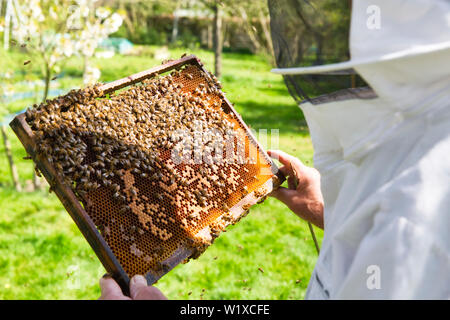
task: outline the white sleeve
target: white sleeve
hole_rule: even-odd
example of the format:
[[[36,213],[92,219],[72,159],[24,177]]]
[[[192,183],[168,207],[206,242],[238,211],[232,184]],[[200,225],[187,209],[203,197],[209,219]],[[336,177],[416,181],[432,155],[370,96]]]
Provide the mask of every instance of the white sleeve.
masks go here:
[[[345,279],[331,298],[338,299],[450,299],[450,263],[449,248],[438,242],[433,232],[425,227],[415,224],[403,217],[394,217],[388,212],[380,212],[375,215],[375,219],[373,227],[363,240],[360,245]]]
[[[450,139],[433,146],[429,153],[415,165],[404,172],[382,189],[378,195],[379,202],[371,216],[371,226],[360,242],[342,277],[333,290],[332,298],[343,299],[347,298],[362,299],[450,299],[450,163],[447,161]]]

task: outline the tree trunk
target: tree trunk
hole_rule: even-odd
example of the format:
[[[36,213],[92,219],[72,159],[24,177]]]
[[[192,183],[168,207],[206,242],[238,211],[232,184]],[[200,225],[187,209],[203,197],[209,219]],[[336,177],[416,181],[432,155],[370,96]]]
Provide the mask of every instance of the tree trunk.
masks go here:
[[[221,78],[222,58],[222,49],[223,45],[222,40],[222,19],[221,17],[219,5],[216,3],[214,7],[214,39],[213,41],[215,57],[215,74],[217,78]]]
[[[89,64],[89,60],[88,56],[84,55],[83,56],[83,83],[85,83],[86,76]]]
[[[274,51],[273,44],[270,31],[270,26],[268,22],[270,20],[265,17],[264,16],[262,11],[259,11],[259,18],[262,29],[266,40],[266,44],[270,54],[272,58],[272,63],[275,64],[275,53]]]
[[[207,31],[207,47],[208,49],[212,49],[213,47],[213,29],[211,24],[208,24]]]
[[[261,46],[255,34],[256,33],[253,29],[251,23],[245,10],[243,7],[239,7],[239,11],[242,19],[243,21],[243,25],[242,25],[246,30],[246,32],[249,38],[252,43],[254,48],[254,52],[256,52],[260,51]]]
[[[119,9],[125,13],[124,16],[124,23],[126,24],[127,28],[126,27],[128,38],[131,39],[132,39],[132,35],[136,34],[135,33],[135,29],[133,24],[129,16],[129,11],[123,2],[121,1],[119,5]]]
[[[50,81],[52,75],[51,72],[51,68],[47,65],[46,64],[45,71],[45,86],[44,90],[43,99],[42,101],[45,102],[47,99],[49,91]],[[36,175],[35,170],[33,170],[33,186],[34,190],[40,189],[42,185],[41,182],[40,178]]]
[[[10,0],[8,0],[6,3],[5,21],[4,24],[5,25],[4,30],[4,41],[3,46],[4,44],[4,50],[8,50],[9,48],[9,43],[10,39],[9,37],[10,35],[11,21],[12,7],[11,9],[12,4]]]
[[[12,176],[13,183],[15,188],[18,192],[22,191],[16,166],[15,166],[12,155],[11,148],[8,138],[6,133],[5,126],[2,125],[1,128],[5,148],[5,152],[7,156],[10,169]]]
[[[40,179],[37,175],[34,169],[33,171],[33,191],[38,190],[41,188],[41,184],[39,179]]]
[[[171,43],[175,43],[177,39],[178,35],[178,29],[179,19],[178,12],[180,5],[180,1],[178,0],[176,4],[176,5],[173,16],[174,16],[172,32],[171,37]]]
[[[49,66],[47,65],[45,69],[45,85],[43,98],[42,102],[45,102],[48,96],[50,82],[51,76],[51,71]]]
[[[171,43],[175,44],[174,43],[176,42],[178,34],[178,29],[179,17],[178,15],[174,15],[173,26],[171,37]]]

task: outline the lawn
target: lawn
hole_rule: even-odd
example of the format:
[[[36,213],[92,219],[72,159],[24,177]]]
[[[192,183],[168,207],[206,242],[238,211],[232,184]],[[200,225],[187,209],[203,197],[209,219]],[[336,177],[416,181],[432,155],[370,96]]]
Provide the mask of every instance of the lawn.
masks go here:
[[[306,222],[300,220],[282,204],[274,199],[269,199],[253,208],[248,216],[219,237],[211,247],[198,259],[177,267],[156,284],[170,299],[303,299],[317,256]],[[10,175],[2,143],[0,162],[0,299],[96,299],[99,295],[98,279],[105,271],[67,213],[54,194],[46,191],[18,193],[12,189]],[[246,122],[258,133],[258,129],[279,129],[279,145],[269,143],[268,147],[281,149],[298,157],[311,166],[313,150],[303,115],[287,92],[281,77],[270,73],[271,66],[265,57],[246,54],[224,53],[222,83],[229,99]],[[143,54],[136,56],[117,55],[110,59],[97,59],[92,62],[102,70],[102,82],[114,80],[151,67],[160,63],[147,53],[154,48],[146,48]],[[81,86],[82,60],[72,57],[62,68],[62,76],[53,84],[55,88],[68,89]],[[33,169],[31,163],[21,159],[26,153],[10,129],[9,136],[22,183],[31,179]],[[34,101],[32,97],[2,106],[4,113],[19,111]],[[205,64],[207,69],[213,70],[213,53],[199,50],[194,52]],[[7,57],[22,68],[26,58],[23,54],[16,52]],[[31,62],[23,77],[35,77],[39,67]],[[180,57],[184,50],[170,50],[172,58]],[[4,69],[6,60],[1,60],[0,67]],[[316,229],[318,237],[322,239],[322,232]]]

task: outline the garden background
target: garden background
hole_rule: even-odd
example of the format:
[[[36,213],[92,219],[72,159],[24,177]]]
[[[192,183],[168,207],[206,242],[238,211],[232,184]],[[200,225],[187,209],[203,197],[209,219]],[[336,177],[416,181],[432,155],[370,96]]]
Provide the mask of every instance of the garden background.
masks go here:
[[[267,3],[261,0],[244,3],[235,1],[133,1],[0,0],[0,35],[2,39],[0,53],[0,116],[4,134],[0,150],[0,299],[96,299],[100,295],[98,280],[106,272],[55,195],[49,192],[45,182],[36,178],[31,161],[22,159],[27,155],[8,125],[14,115],[34,104],[97,81],[109,82],[158,65],[164,60],[179,58],[183,53],[194,54],[203,61],[207,69],[217,74],[229,99],[248,125],[257,132],[261,129],[278,130],[278,145],[267,144],[267,148],[278,148],[297,157],[311,167],[313,151],[306,123],[301,111],[288,92],[282,77],[271,73],[274,63]],[[171,299],[303,299],[317,255],[306,221],[302,221],[280,202],[271,198],[252,208],[248,216],[219,237],[211,247],[198,259],[177,267],[158,282],[157,286]],[[329,58],[305,45],[307,55],[312,62]],[[74,15],[78,15],[78,27],[65,26]],[[24,10],[21,16],[16,13],[28,5],[35,8],[34,13]],[[323,235],[321,230],[315,229],[320,242]],[[35,18],[36,5],[42,14]]]

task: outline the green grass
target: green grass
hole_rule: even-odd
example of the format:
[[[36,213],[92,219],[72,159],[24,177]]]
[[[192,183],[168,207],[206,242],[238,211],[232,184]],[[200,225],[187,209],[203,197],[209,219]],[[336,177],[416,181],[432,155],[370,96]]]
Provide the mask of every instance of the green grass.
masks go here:
[[[281,203],[273,199],[269,199],[253,208],[248,216],[219,237],[213,245],[198,259],[177,267],[156,284],[170,299],[303,299],[317,255],[306,223],[300,220]],[[0,164],[0,299],[94,299],[99,296],[98,279],[105,271],[75,225],[54,194],[45,191],[18,193],[12,190],[10,174],[5,155],[1,156]],[[245,54],[225,53],[223,59],[223,71],[222,82],[227,95],[243,118],[254,129],[279,129],[279,148],[297,156],[306,163],[311,165],[313,152],[305,121],[301,112],[288,94],[281,77],[270,73],[271,66],[263,57]],[[151,67],[160,63],[149,56],[117,56],[111,59],[94,59],[92,63],[102,70],[101,82],[111,81]],[[10,129],[8,133],[22,184],[32,177],[32,164],[24,160],[25,151]],[[81,86],[81,60],[74,58],[66,62],[63,68],[65,77],[59,80],[59,86],[68,89]],[[213,70],[213,53],[200,50],[193,52],[204,62],[207,69]],[[28,99],[3,106],[8,112],[19,111],[33,102]],[[27,60],[26,56],[16,52],[11,59],[18,63]],[[31,62],[29,73],[38,75],[38,66]],[[171,50],[173,58],[179,57],[184,50]],[[318,236],[322,240],[322,232],[316,229]],[[4,148],[1,144],[0,153],[4,155]],[[264,274],[257,269],[262,267]]]

